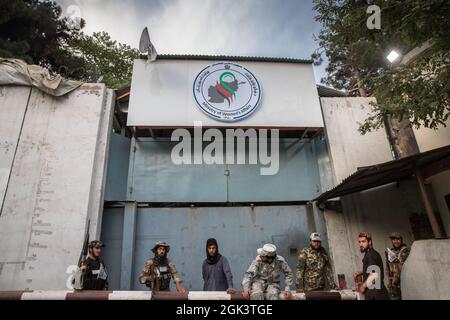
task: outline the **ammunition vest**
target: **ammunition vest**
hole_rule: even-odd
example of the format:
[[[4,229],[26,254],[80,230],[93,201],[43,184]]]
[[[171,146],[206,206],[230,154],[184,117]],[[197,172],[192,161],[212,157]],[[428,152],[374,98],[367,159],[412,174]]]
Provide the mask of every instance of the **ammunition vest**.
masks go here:
[[[171,276],[170,268],[168,265],[162,266],[158,266],[155,264],[153,268],[153,271],[155,275],[155,290],[157,290],[164,291],[169,289]]]

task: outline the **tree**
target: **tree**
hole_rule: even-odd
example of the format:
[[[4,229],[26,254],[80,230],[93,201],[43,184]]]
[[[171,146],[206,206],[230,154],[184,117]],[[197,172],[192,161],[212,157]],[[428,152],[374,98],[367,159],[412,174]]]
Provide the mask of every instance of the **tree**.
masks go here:
[[[34,0],[10,0],[0,2],[0,56],[7,58],[16,58],[24,60],[28,63],[38,64],[49,69],[53,73],[58,73],[68,78],[90,82],[95,82],[100,79],[110,88],[116,88],[129,85],[131,81],[132,65],[133,59],[138,58],[138,50],[112,40],[106,32],[95,33],[91,36],[84,34],[81,30],[86,22],[80,18],[79,25],[75,29],[68,19],[61,16],[62,10],[55,2]]]
[[[329,76],[321,81],[340,89],[345,89],[355,96],[373,95],[378,99],[374,107],[374,113],[359,127],[362,134],[383,125],[388,116],[399,120],[408,119],[417,127],[421,125],[432,128],[444,125],[450,116],[449,95],[449,80],[450,18],[450,3],[445,0],[377,0],[373,1],[343,0],[314,0],[314,7],[318,14],[315,18],[324,25],[318,37],[321,50],[313,56],[320,60],[320,55],[325,53],[330,62],[326,70]],[[392,48],[405,53],[427,41],[433,46],[431,52],[410,64],[398,66],[391,65],[384,57]],[[381,30],[369,30],[365,25],[369,16],[366,12],[368,5],[377,4],[381,9]]]
[[[72,41],[78,35],[79,29],[69,28],[67,18],[61,18],[61,9],[56,3],[48,1],[30,0],[10,0],[8,1],[2,1],[0,5],[0,56],[7,58],[18,58],[30,63],[38,64],[48,68],[53,72],[60,72],[63,66],[68,70],[72,70],[71,78],[82,78],[79,67],[85,63],[82,59],[71,54],[62,44]],[[80,28],[84,27],[84,21],[80,20]]]
[[[107,32],[98,32],[90,36],[82,34],[77,38],[72,40],[68,45],[68,49],[72,50],[76,56],[82,57],[89,69],[85,71],[86,76],[94,81],[100,80],[111,88],[118,88],[130,85],[132,73],[133,60],[139,58],[139,51],[130,47],[130,46],[113,41]]]

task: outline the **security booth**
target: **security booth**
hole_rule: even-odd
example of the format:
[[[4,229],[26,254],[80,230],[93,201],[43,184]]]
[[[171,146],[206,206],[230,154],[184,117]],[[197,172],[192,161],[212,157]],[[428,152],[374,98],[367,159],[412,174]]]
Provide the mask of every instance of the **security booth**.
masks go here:
[[[107,245],[104,252],[110,273],[110,289],[131,290],[146,290],[137,280],[146,260],[154,256],[150,250],[156,241],[167,241],[171,246],[169,257],[175,264],[183,279],[185,288],[192,290],[201,290],[203,286],[201,268],[205,255],[206,240],[212,237],[217,239],[220,252],[228,258],[234,277],[234,288],[241,290],[242,276],[256,255],[256,250],[267,242],[278,246],[278,253],[287,260],[291,268],[295,270],[299,251],[308,245],[310,233],[316,231],[323,234],[324,244],[327,248],[326,232],[322,212],[309,202],[332,186],[329,159],[323,131],[323,119],[311,61],[298,59],[219,56],[159,55],[155,61],[135,60],[131,88],[117,92],[114,132],[111,137],[101,234],[101,238]]]

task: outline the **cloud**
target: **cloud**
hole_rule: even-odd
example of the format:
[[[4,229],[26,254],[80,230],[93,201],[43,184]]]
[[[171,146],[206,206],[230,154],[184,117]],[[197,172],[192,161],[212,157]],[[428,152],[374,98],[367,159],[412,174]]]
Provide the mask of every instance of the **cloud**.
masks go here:
[[[151,39],[159,53],[245,55],[304,58],[308,59],[317,47],[317,43],[313,39],[313,34],[318,34],[320,26],[314,19],[314,13],[312,9],[312,1],[284,0],[147,0],[122,1],[116,0],[58,0],[65,11],[70,4],[79,6],[81,14],[87,23],[84,31],[89,34],[95,31],[107,31],[113,39],[137,48],[141,31],[145,26],[149,27]],[[317,81],[324,75],[324,66],[315,69]]]

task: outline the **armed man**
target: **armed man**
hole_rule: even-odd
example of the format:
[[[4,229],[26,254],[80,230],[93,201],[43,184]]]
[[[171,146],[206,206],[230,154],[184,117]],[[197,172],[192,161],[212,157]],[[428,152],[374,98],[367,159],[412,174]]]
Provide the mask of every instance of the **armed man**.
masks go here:
[[[298,257],[298,263],[296,275],[297,279],[296,283],[298,292],[309,291],[338,289],[333,277],[330,260],[325,249],[321,246],[322,240],[319,233],[312,233],[310,236],[310,247],[302,249]]]
[[[264,300],[265,297],[268,300],[278,300],[280,293],[280,274],[284,272],[285,280],[285,288],[283,293],[285,299],[291,299],[291,294],[290,290],[293,280],[292,270],[291,269],[283,257],[276,254],[276,246],[272,244],[265,244],[263,248],[257,249],[258,255],[245,273],[242,283],[243,289],[244,290],[242,294],[243,298],[255,300]]]
[[[107,280],[107,275],[105,267],[103,261],[101,257],[101,251],[104,244],[98,240],[94,240],[89,243],[88,247],[89,251],[89,254],[85,261],[82,262],[80,269],[82,273],[82,290],[107,290],[108,285]]]
[[[166,242],[160,241],[153,246],[152,251],[155,257],[147,261],[139,278],[140,283],[146,285],[153,291],[170,291],[170,279],[172,278],[175,283],[177,292],[184,293],[187,291],[181,286],[182,281],[177,271],[175,266],[167,257],[167,255],[170,250],[170,246]]]
[[[410,252],[410,250],[404,242],[403,244],[403,239],[400,233],[395,232],[390,235],[390,237],[392,244],[392,248],[386,250],[386,272],[389,280],[388,285],[388,289],[392,300],[401,300],[401,286],[400,284],[401,272],[403,265],[408,257]]]

